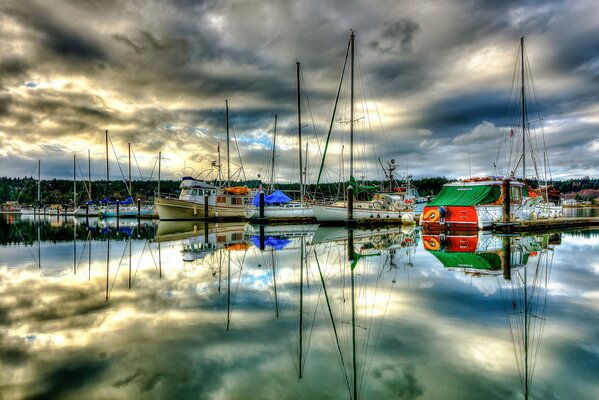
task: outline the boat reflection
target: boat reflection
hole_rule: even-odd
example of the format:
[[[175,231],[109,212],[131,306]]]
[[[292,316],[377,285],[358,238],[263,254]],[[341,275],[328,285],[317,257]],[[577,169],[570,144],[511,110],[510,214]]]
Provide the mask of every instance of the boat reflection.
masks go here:
[[[451,271],[462,272],[473,277],[496,276],[509,332],[513,343],[516,365],[525,400],[530,397],[535,368],[539,355],[546,318],[547,297],[554,247],[561,243],[561,235],[557,233],[522,236],[518,235],[500,236],[479,232],[475,234],[456,235],[423,235],[422,239],[424,248],[438,259],[445,268]]]

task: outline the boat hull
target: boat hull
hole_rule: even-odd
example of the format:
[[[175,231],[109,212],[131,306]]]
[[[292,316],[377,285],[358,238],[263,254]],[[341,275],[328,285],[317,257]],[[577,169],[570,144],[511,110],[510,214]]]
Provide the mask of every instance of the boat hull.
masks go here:
[[[371,209],[354,208],[353,215],[354,220],[370,220],[393,219],[402,219],[403,216],[408,215],[414,216],[414,211],[394,211]],[[347,208],[343,206],[334,206],[314,205],[312,207],[315,218],[320,222],[330,222],[347,221]]]
[[[314,218],[314,213],[312,206],[299,203],[289,203],[281,206],[274,206],[266,205],[264,208],[264,218]],[[245,209],[244,214],[247,219],[259,219],[259,207],[251,206]]]
[[[155,204],[160,220],[198,220],[210,218],[244,218],[244,205],[232,206],[220,206],[208,205],[206,214],[205,205],[185,200],[166,198],[155,198]]]

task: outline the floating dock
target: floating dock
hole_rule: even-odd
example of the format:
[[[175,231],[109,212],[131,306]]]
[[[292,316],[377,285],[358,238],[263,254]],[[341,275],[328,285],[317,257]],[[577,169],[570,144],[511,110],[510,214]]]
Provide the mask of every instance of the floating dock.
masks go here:
[[[495,232],[508,233],[514,232],[547,231],[584,227],[599,227],[599,217],[558,217],[558,218],[517,221],[504,223],[500,222],[493,224],[491,230]]]

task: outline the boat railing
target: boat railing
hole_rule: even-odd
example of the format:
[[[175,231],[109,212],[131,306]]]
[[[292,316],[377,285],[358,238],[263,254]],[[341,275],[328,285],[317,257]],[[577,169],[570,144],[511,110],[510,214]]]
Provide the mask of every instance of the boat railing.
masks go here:
[[[168,193],[160,192],[160,194],[159,194],[156,192],[154,192],[154,198],[174,199],[178,199],[180,194],[178,193]]]

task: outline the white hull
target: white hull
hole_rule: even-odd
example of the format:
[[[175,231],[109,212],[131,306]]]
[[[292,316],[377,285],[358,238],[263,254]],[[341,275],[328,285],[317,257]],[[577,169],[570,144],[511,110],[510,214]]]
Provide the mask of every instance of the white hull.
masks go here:
[[[159,216],[160,220],[196,220],[208,218],[223,218],[244,217],[244,205],[242,204],[235,206],[220,206],[208,205],[208,215],[205,215],[205,205],[186,200],[163,198],[156,198],[155,203]]]
[[[413,211],[394,211],[375,209],[354,208],[353,213],[353,220],[360,220],[400,219],[405,215],[415,216]],[[314,205],[312,208],[314,213],[314,217],[320,222],[347,221],[347,208],[343,206],[332,206]]]
[[[314,212],[311,205],[300,203],[292,203],[294,202],[281,205],[265,205],[264,210],[264,218],[314,218]],[[251,219],[255,219],[259,218],[259,208],[252,205],[246,208],[244,213],[246,218]]]

